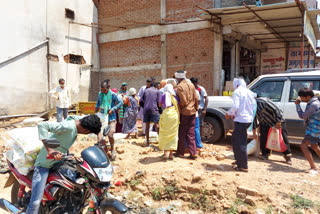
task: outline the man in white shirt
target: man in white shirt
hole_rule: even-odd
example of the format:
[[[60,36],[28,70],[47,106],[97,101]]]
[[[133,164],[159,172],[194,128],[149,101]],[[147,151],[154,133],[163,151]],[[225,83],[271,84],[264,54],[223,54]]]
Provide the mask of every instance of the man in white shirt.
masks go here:
[[[234,170],[239,171],[248,172],[247,155],[247,130],[251,124],[253,120],[253,114],[256,104],[253,92],[252,92],[246,88],[246,84],[243,78],[235,78],[233,81],[233,85],[235,90],[233,94],[233,103],[231,108],[226,115],[226,119],[230,119],[230,117],[234,118],[234,130],[232,136],[232,142],[235,159],[234,166]]]
[[[49,93],[49,95],[57,100],[56,102],[57,118],[57,122],[62,122],[63,118],[66,119],[68,116],[68,111],[71,105],[71,94],[69,88],[68,89],[65,85],[65,81],[62,77],[60,80],[59,78],[59,86],[56,88],[52,89]]]

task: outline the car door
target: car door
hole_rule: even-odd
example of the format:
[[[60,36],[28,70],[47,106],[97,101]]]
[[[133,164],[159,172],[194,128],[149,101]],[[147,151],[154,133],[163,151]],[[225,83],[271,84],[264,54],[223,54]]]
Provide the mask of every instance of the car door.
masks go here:
[[[316,91],[320,91],[320,77],[317,77],[305,76],[303,77],[290,77],[290,86],[289,93],[284,104],[284,116],[286,120],[287,129],[290,136],[300,136],[300,137],[304,136],[305,130],[304,124],[304,120],[300,119],[296,111],[296,106],[294,102],[297,98],[298,96],[298,92],[300,89],[305,87],[310,88]],[[307,103],[301,103],[302,110],[305,110],[306,104]]]

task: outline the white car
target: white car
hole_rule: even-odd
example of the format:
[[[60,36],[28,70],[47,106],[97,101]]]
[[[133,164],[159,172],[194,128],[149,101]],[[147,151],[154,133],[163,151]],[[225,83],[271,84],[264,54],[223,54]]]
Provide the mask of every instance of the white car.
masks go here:
[[[261,75],[249,84],[247,87],[260,97],[268,97],[282,110],[285,119],[289,137],[291,143],[296,143],[301,142],[301,140],[304,135],[305,130],[304,125],[304,121],[298,117],[295,104],[294,102],[298,96],[299,89],[306,87],[311,88],[315,91],[320,91],[320,70],[307,71],[303,70],[299,72],[290,70],[284,73],[278,74]],[[233,129],[233,124],[231,120],[226,120],[224,116],[227,110],[231,107],[232,101],[232,97],[224,96],[209,96],[209,100],[202,139],[211,142],[215,142],[225,136],[227,132]],[[303,110],[305,109],[306,103],[300,103]]]

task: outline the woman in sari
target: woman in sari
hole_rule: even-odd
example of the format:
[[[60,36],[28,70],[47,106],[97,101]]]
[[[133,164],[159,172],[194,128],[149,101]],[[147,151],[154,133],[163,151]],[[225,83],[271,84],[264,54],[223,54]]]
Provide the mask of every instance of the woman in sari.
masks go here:
[[[124,101],[124,116],[123,121],[122,132],[127,135],[126,139],[130,137],[130,134],[134,133],[135,134],[135,138],[137,138],[137,124],[136,126],[138,112],[139,104],[138,98],[136,96],[136,89],[132,88],[130,88],[128,93]]]
[[[168,83],[164,88],[164,93],[161,98],[161,102],[160,104],[163,109],[163,111],[160,117],[160,123],[159,121],[160,126],[159,139],[159,148],[165,152],[161,157],[165,160],[168,159],[173,160],[173,151],[177,150],[178,141],[179,119],[178,99],[172,85]]]

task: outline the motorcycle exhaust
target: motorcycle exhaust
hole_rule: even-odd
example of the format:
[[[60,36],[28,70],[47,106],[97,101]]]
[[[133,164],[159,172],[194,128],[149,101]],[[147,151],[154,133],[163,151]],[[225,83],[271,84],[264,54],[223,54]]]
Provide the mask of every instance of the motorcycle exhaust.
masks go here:
[[[0,208],[1,208],[8,212],[12,214],[25,214],[23,211],[22,213],[20,209],[19,209],[11,203],[10,202],[6,200],[1,198],[0,201]]]

